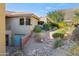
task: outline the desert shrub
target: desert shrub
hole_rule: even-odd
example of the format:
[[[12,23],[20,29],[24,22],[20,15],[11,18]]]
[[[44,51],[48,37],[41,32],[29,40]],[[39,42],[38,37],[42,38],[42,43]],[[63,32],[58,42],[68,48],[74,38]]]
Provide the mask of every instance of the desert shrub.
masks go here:
[[[64,37],[64,34],[62,33],[54,33],[53,36],[55,38],[59,38],[57,37],[62,38]]]
[[[59,39],[55,39],[53,42],[53,48],[57,48],[62,46],[63,45],[63,41],[62,40],[58,38]]]
[[[64,38],[64,30],[63,29],[59,29],[55,31],[54,32],[52,35],[54,38]]]
[[[63,22],[58,22],[58,24],[60,28],[63,28],[67,25]]]
[[[75,56],[79,56],[79,43],[78,45],[76,44],[72,44],[72,45],[69,49],[70,54]]]
[[[42,29],[40,27],[36,26],[35,25],[34,32],[38,33],[42,32]]]
[[[50,25],[45,23],[43,26],[44,31],[45,30],[49,30],[50,29]]]

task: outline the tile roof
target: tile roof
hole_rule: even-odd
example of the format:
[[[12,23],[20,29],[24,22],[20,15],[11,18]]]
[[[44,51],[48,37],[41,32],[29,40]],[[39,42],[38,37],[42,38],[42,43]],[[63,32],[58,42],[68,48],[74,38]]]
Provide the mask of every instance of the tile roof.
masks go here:
[[[33,16],[39,19],[39,17],[35,15],[31,12],[16,12],[6,11],[6,16],[8,17],[12,17],[23,16],[29,17]]]

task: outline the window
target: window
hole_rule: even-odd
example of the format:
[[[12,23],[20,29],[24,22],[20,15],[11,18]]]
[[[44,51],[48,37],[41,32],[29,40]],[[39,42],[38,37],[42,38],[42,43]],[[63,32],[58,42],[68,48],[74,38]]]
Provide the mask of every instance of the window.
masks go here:
[[[20,25],[24,25],[24,18],[20,18]]]
[[[20,25],[26,25],[24,24],[29,25],[30,25],[30,18],[25,18],[27,19],[21,18],[20,19]],[[25,20],[25,21],[24,22],[24,20]]]
[[[26,25],[30,25],[30,19],[28,18],[26,18]]]

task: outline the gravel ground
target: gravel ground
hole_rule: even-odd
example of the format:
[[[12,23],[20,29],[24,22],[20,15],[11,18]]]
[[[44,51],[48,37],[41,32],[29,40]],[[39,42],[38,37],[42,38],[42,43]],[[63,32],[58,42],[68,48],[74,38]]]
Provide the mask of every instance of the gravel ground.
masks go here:
[[[66,50],[68,49],[70,44],[69,45],[69,41],[65,41],[64,44],[66,45],[63,45],[63,46],[56,49],[52,48],[52,46],[51,45],[53,40],[49,39],[48,33],[50,32],[44,32],[43,37],[44,37],[44,41],[41,43],[35,42],[34,38],[32,36],[30,39],[23,49],[24,55],[27,56],[65,56],[70,55]]]
[[[34,40],[33,36],[29,38],[29,40],[22,50],[18,48],[14,47],[8,47],[6,48],[7,52],[7,56],[70,56],[71,54],[66,50],[72,45],[71,42],[68,40],[66,40],[64,41],[64,45],[55,49],[53,48],[52,47],[52,41],[55,39],[50,39],[48,34],[49,32],[48,30],[47,32],[43,32],[43,42],[41,42],[39,43]]]
[[[9,46],[11,47],[6,47],[6,54],[7,52],[6,56],[23,56],[23,53],[21,49],[17,47],[13,47]]]

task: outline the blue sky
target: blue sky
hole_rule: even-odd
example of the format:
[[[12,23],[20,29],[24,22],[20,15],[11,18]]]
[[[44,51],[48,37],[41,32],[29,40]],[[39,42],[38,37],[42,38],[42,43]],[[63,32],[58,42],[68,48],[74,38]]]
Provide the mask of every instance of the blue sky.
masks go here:
[[[56,10],[59,10],[71,8],[79,8],[79,4],[75,3],[9,3],[7,4],[6,5],[6,10],[10,11],[23,12],[31,12],[39,16],[45,16],[48,12]]]

